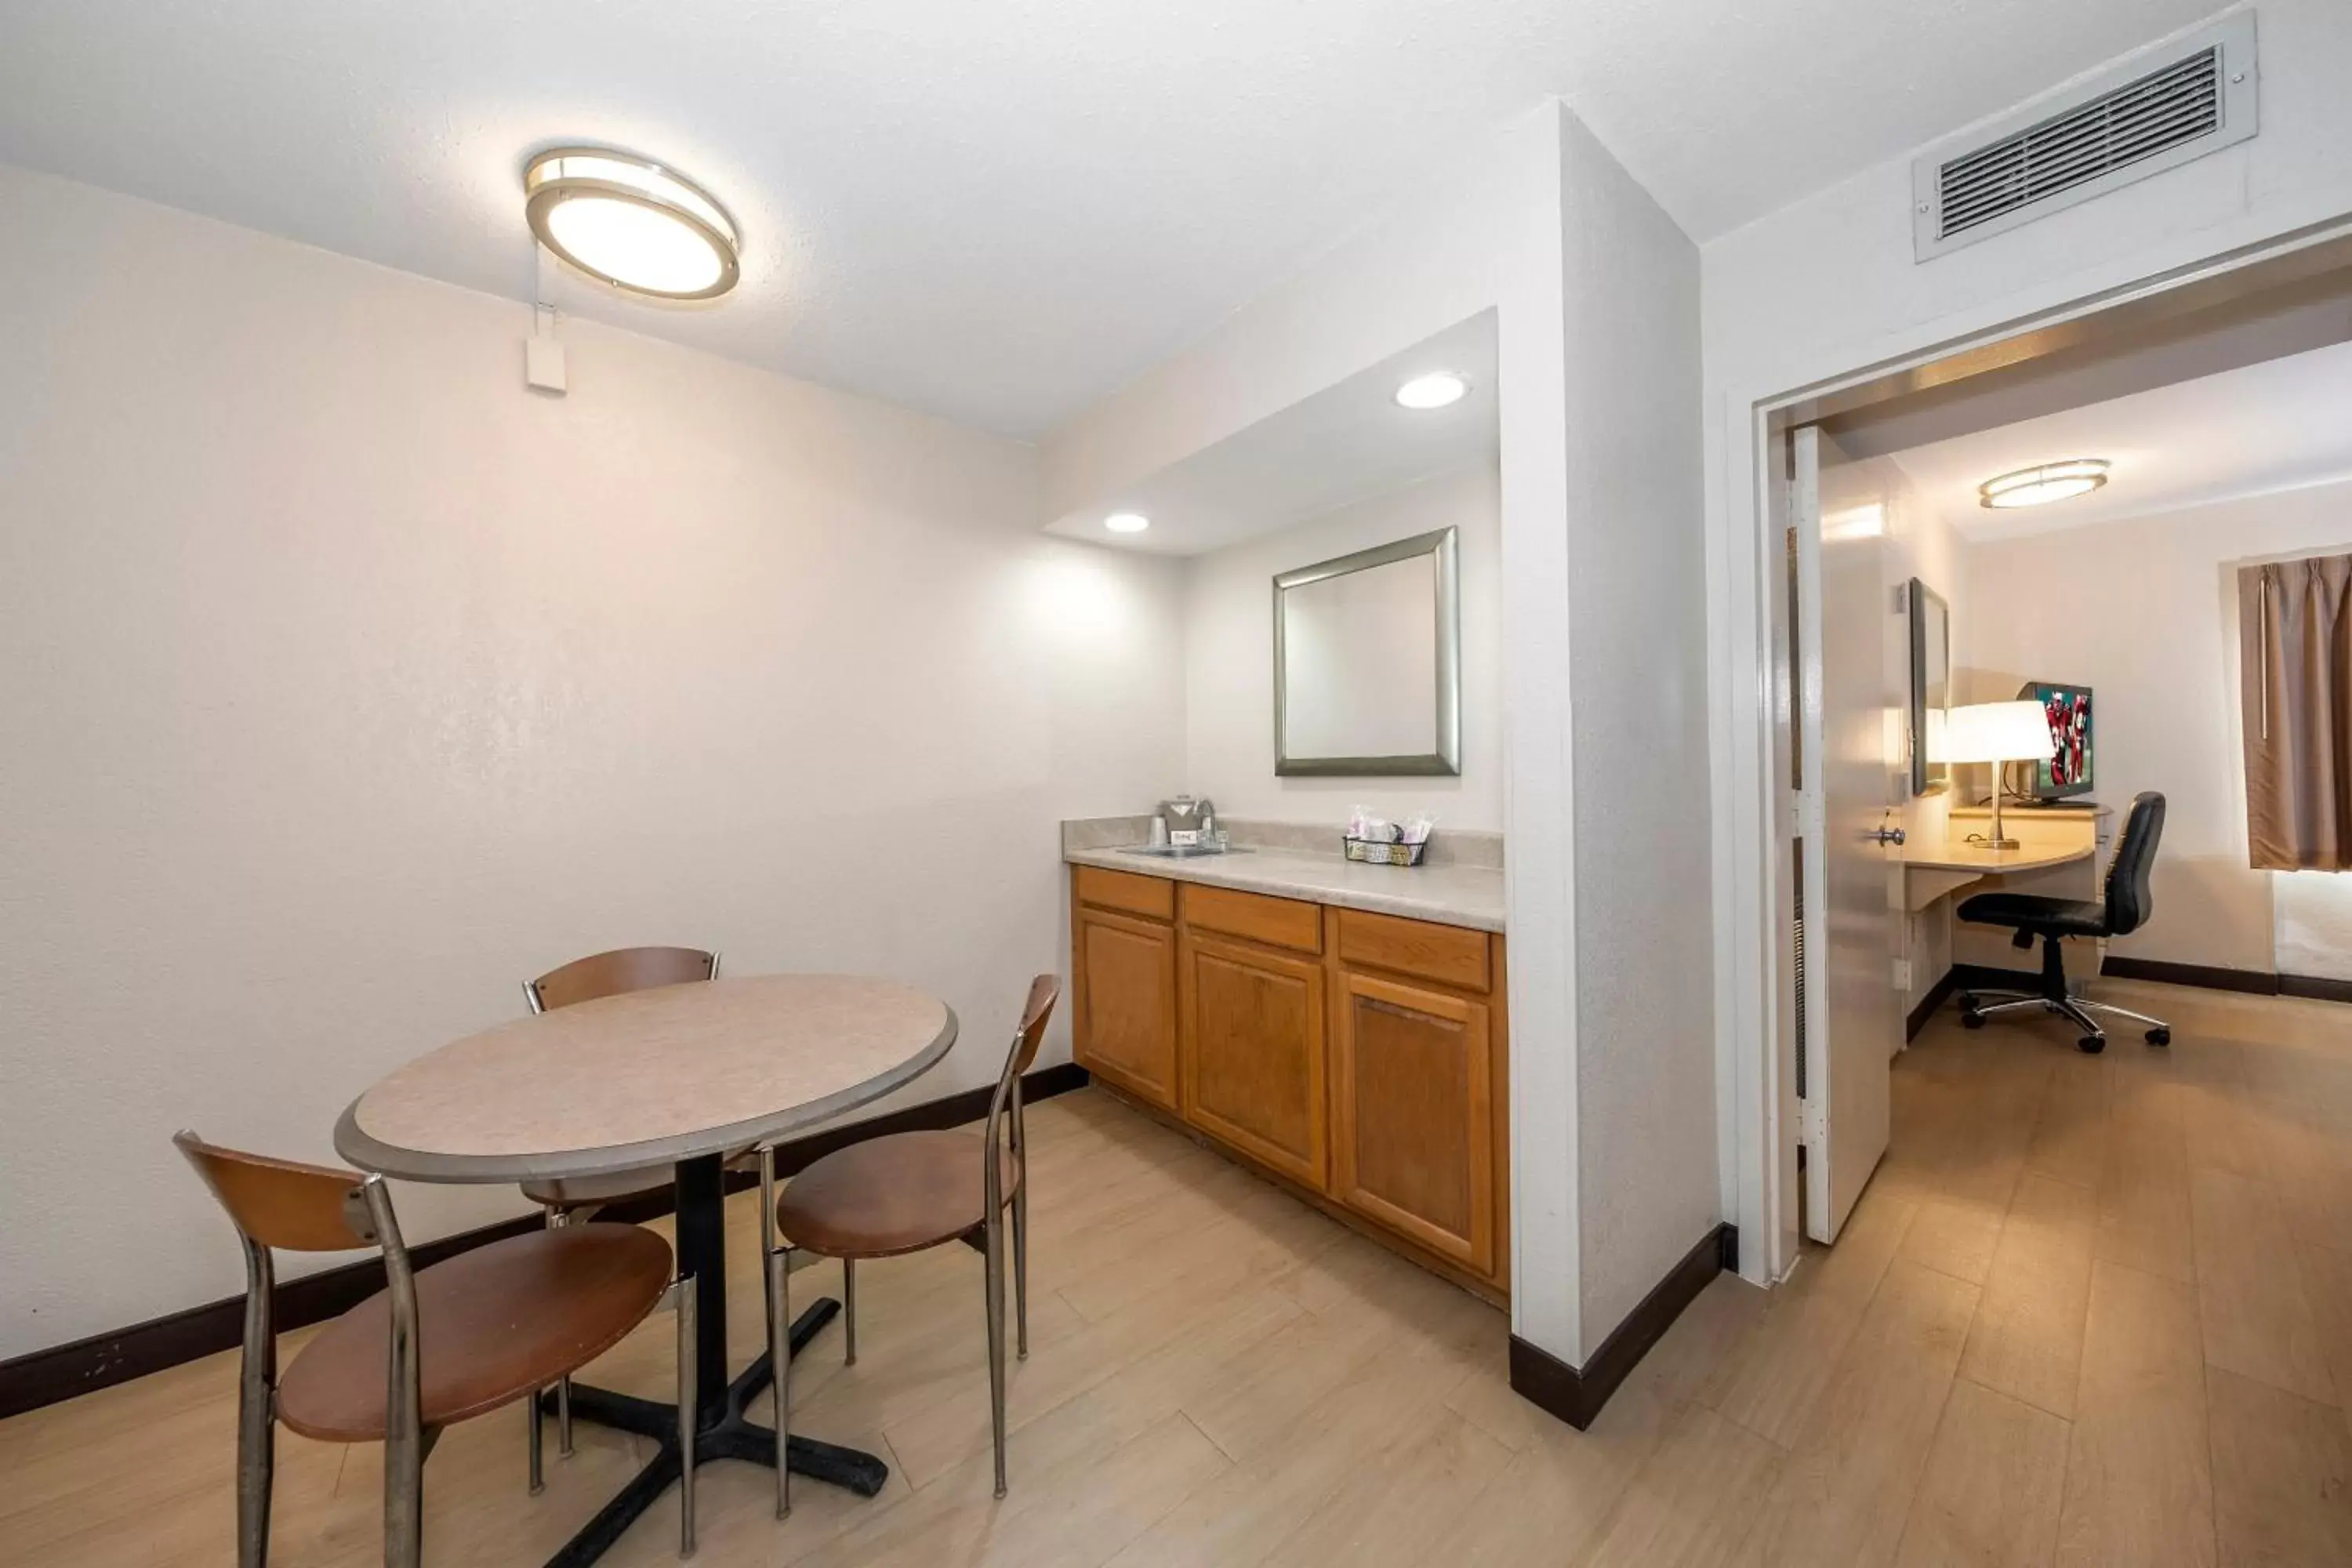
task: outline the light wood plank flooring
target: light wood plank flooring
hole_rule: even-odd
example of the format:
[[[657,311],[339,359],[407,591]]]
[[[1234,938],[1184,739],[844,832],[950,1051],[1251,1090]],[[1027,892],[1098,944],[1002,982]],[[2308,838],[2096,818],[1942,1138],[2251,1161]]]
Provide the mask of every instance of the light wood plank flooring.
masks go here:
[[[961,1247],[867,1267],[857,1367],[831,1330],[798,1368],[798,1429],[883,1453],[893,1480],[870,1502],[803,1482],[788,1524],[770,1518],[768,1476],[728,1464],[703,1472],[701,1563],[733,1564],[1378,1564],[2347,1563],[2352,1546],[2352,1010],[2328,1005],[2113,984],[2116,997],[2177,1024],[2168,1054],[2118,1032],[2104,1058],[2081,1058],[2057,1020],[1960,1031],[1948,1013],[1896,1063],[1895,1144],[1837,1247],[1812,1251],[1776,1293],[1718,1278],[1584,1435],[1553,1422],[1507,1391],[1503,1317],[1096,1091],[1063,1097],[1034,1110],[1033,1358],[1013,1373],[1012,1496],[991,1499],[978,1258]],[[213,1564],[232,1562],[233,1356],[223,1355],[0,1425],[0,1564]],[[452,1430],[427,1467],[428,1560],[436,1564],[535,1564],[617,1487],[637,1459],[630,1440],[583,1426],[576,1458],[551,1464],[544,1495],[526,1497],[519,1411]],[[356,1565],[377,1561],[378,1450],[318,1446],[281,1436],[275,1563]],[[657,1321],[600,1363],[594,1381],[658,1395],[669,1376],[669,1325]],[[759,1342],[751,1207],[737,1201],[731,1329],[740,1363]],[[674,1561],[675,1504],[664,1503],[606,1561],[619,1565]],[[838,1289],[832,1265],[794,1274],[797,1296]]]

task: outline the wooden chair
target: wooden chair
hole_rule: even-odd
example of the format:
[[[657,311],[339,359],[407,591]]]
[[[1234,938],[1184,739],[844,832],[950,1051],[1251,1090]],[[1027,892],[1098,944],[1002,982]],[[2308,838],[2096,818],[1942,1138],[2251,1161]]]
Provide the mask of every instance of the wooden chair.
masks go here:
[[[422,1558],[422,1468],[442,1428],[525,1398],[596,1359],[666,1302],[677,1312],[680,1439],[686,1465],[681,1490],[681,1556],[694,1551],[692,1437],[696,1420],[696,1311],[692,1279],[674,1281],[670,1247],[658,1235],[633,1226],[608,1226],[541,1231],[480,1247],[422,1271],[413,1270],[383,1177],[265,1158],[215,1146],[184,1131],[173,1140],[230,1215],[246,1252],[247,1288],[239,1401],[237,1490],[239,1568],[265,1568],[268,1552],[275,1424],[320,1441],[385,1444],[384,1561],[388,1568],[418,1568]],[[388,1287],[318,1332],[279,1375],[272,1307],[275,1251],[335,1251],[380,1247]]]
[[[795,1176],[777,1198],[772,1147],[761,1150],[762,1207],[773,1211],[783,1244],[770,1248],[766,1258],[776,1424],[780,1444],[788,1431],[790,1396],[788,1271],[790,1252],[797,1249],[843,1261],[845,1359],[856,1363],[856,1261],[902,1255],[959,1240],[977,1229],[984,1233],[986,1308],[995,1466],[995,1496],[1006,1493],[1006,1377],[1003,1338],[1003,1212],[1010,1205],[1018,1355],[1027,1357],[1025,1141],[1021,1081],[1036,1055],[1061,987],[1055,974],[1034,977],[980,1136],[962,1130],[879,1136],[824,1156]],[[778,1517],[790,1512],[789,1472],[779,1467]]]
[[[682,947],[647,946],[614,950],[575,960],[522,984],[532,1015],[614,995],[673,984],[716,980],[721,963],[719,952]],[[541,1206],[550,1230],[585,1222],[604,1207],[667,1191],[674,1182],[674,1167],[658,1164],[588,1177],[536,1181],[521,1184],[523,1195]],[[570,1380],[566,1377],[556,1387],[559,1455],[568,1458],[573,1452]],[[542,1489],[541,1434],[536,1416],[530,1430],[529,1489],[534,1495]],[[750,1153],[748,1149],[730,1157],[740,1161]]]

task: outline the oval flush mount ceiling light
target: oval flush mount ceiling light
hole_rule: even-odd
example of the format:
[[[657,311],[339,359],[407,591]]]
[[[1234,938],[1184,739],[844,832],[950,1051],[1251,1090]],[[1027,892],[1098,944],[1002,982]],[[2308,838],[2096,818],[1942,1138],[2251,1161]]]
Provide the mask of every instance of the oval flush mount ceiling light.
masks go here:
[[[1108,531],[1118,533],[1139,533],[1148,529],[1150,525],[1149,519],[1139,513],[1129,511],[1111,514],[1104,519],[1104,525]]]
[[[2105,459],[2084,458],[2051,463],[2011,472],[1983,482],[1979,488],[1981,507],[2000,510],[2042,505],[2086,494],[2106,484],[2110,464]]]
[[[1468,390],[1468,382],[1460,375],[1448,372],[1435,372],[1412,378],[1400,385],[1394,395],[1395,403],[1409,410],[1426,411],[1445,407],[1461,400]]]
[[[532,157],[524,173],[527,219],[540,242],[574,267],[619,289],[664,299],[701,300],[726,293],[739,279],[739,237],[731,219],[709,195],[656,163],[616,151],[560,147]]]

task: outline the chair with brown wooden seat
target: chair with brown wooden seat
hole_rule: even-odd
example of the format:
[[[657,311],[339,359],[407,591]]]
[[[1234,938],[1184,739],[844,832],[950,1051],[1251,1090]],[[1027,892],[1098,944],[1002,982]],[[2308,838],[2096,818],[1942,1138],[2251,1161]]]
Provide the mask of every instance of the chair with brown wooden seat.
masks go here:
[[[788,1272],[792,1250],[842,1260],[846,1359],[856,1362],[854,1271],[856,1260],[906,1255],[983,1232],[996,1497],[1006,1495],[1006,1373],[1004,1362],[1003,1215],[1010,1205],[1018,1355],[1027,1359],[1025,1136],[1021,1077],[1033,1064],[1060,991],[1055,974],[1034,978],[981,1134],[960,1130],[878,1136],[825,1156],[801,1172],[777,1198],[772,1147],[761,1150],[762,1207],[773,1211],[782,1240],[766,1258],[776,1425],[780,1444],[788,1431],[790,1395]],[[789,1472],[779,1467],[778,1517],[790,1512]]]
[[[264,1568],[268,1553],[275,1423],[320,1442],[384,1442],[384,1561],[388,1568],[417,1568],[422,1559],[422,1468],[442,1428],[515,1402],[596,1359],[666,1302],[677,1312],[681,1478],[681,1556],[694,1552],[693,1442],[696,1416],[696,1311],[692,1279],[674,1281],[670,1247],[656,1234],[633,1226],[600,1226],[530,1233],[476,1248],[420,1272],[413,1269],[383,1177],[267,1158],[211,1145],[185,1131],[173,1139],[231,1217],[247,1255],[247,1288],[239,1401],[237,1490],[239,1568]],[[279,1375],[273,1314],[274,1250],[315,1252],[380,1247],[388,1287],[320,1331]]]
[[[522,984],[531,1014],[670,984],[705,982],[719,977],[719,953],[684,947],[645,946],[614,950],[575,960]],[[674,1182],[674,1166],[655,1165],[578,1178],[537,1181],[522,1184],[523,1195],[541,1205],[550,1230],[585,1221],[605,1207],[667,1191]],[[573,1452],[570,1381],[566,1378],[557,1387],[558,1454],[568,1458]],[[529,1489],[534,1495],[542,1489],[541,1430],[536,1415],[530,1426]],[[742,1161],[751,1152],[748,1149],[730,1155],[730,1163]]]

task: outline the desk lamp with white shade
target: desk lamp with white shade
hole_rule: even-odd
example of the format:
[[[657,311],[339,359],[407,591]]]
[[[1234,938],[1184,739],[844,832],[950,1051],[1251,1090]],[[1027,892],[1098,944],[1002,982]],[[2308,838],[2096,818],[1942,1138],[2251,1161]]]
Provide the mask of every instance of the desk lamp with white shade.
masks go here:
[[[2010,700],[1960,706],[1951,709],[1943,725],[1943,760],[1953,763],[1985,763],[1994,764],[1992,835],[1984,847],[1996,849],[2020,848],[2019,841],[2006,837],[2002,824],[2002,763],[2043,760],[2052,755],[2053,742],[2048,720],[2041,704],[2032,700]]]

